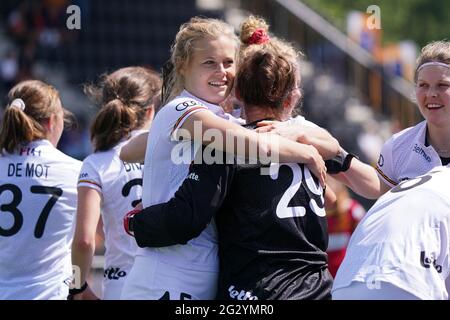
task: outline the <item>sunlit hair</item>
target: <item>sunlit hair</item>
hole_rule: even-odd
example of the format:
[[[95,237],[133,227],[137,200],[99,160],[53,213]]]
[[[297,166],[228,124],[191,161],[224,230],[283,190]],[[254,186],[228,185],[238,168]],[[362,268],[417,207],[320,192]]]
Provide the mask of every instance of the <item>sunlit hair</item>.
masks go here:
[[[45,139],[48,133],[44,123],[53,115],[57,113],[61,107],[61,103],[58,91],[52,86],[38,80],[28,80],[19,83],[10,90],[8,94],[8,103],[4,112],[0,134],[0,148],[1,152],[5,151],[12,153],[20,147],[25,145],[35,140]],[[25,107],[23,109],[16,105],[12,105],[13,102],[17,103],[18,99],[22,100]]]
[[[236,78],[236,87],[239,91],[241,100],[246,104],[251,105],[267,106],[274,109],[279,109],[298,84],[297,82],[299,75],[299,60],[302,55],[300,51],[296,50],[291,44],[283,40],[273,36],[269,36],[268,39],[260,43],[248,43],[254,41],[254,32],[264,30],[264,34],[268,32],[269,27],[264,19],[252,16],[249,16],[241,25],[240,39],[241,39],[240,55]]]
[[[431,42],[422,48],[421,53],[417,59],[416,64],[416,69],[414,77],[415,82],[417,82],[419,69],[423,64],[431,62],[438,62],[446,64],[450,66],[450,41],[443,40],[441,41],[437,41]]]
[[[239,43],[234,31],[233,27],[223,21],[216,19],[208,18],[192,17],[190,21],[181,25],[171,49],[171,58],[163,70],[163,84],[162,103],[164,104],[171,100],[181,93],[184,87],[185,82],[181,72],[184,66],[189,64],[196,49],[196,42],[203,39],[209,39],[214,40],[222,36],[229,37],[231,41],[235,42],[237,51]]]
[[[269,48],[257,51],[242,58],[236,77],[236,87],[239,92],[241,101],[246,105],[265,106],[275,109],[281,109],[285,101],[296,87],[296,68],[289,59],[275,52]]]
[[[105,151],[110,149],[116,145],[121,140],[130,136],[131,131],[142,128],[146,121],[146,113],[149,107],[159,107],[159,96],[161,88],[161,79],[157,73],[146,68],[140,67],[127,67],[118,70],[108,75],[103,75],[98,85],[89,84],[85,86],[84,90],[87,96],[100,108],[93,121],[91,127],[91,139],[93,143],[95,151]]]
[[[240,51],[240,59],[253,52],[259,50],[270,49],[288,59],[291,59],[292,63],[298,64],[299,59],[304,55],[301,52],[295,49],[293,45],[277,37],[271,36],[269,41],[265,42],[261,44],[250,44],[249,41],[251,39],[254,32],[259,29],[263,29],[267,33],[269,33],[269,26],[264,19],[257,17],[253,16],[249,16],[241,25],[240,38],[241,42]]]

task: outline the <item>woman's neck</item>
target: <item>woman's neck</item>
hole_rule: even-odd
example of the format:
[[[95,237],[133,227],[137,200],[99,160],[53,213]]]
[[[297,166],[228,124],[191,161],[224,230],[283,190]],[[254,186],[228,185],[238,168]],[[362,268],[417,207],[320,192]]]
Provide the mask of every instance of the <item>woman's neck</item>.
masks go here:
[[[269,107],[253,106],[248,105],[244,107],[245,111],[244,110],[245,114],[246,121],[247,123],[251,123],[259,120],[266,119],[272,119],[276,120],[281,121],[287,120],[278,113],[273,109]]]
[[[450,157],[450,127],[440,128],[427,126],[427,139],[429,144],[433,146],[437,153],[442,157]]]

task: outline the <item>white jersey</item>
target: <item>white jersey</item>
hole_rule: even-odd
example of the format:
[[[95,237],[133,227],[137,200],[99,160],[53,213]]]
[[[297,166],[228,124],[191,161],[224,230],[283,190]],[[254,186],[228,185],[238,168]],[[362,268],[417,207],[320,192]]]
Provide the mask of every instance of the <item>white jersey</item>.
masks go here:
[[[143,183],[143,205],[146,207],[168,201],[174,194],[187,176],[190,164],[196,153],[201,147],[201,143],[195,143],[187,138],[181,142],[175,137],[176,132],[188,117],[197,112],[212,112],[221,117],[238,123],[239,121],[224,112],[221,107],[203,101],[184,90],[180,95],[163,107],[157,114],[152,123],[146,150]],[[152,268],[155,278],[163,277],[162,272],[158,272],[158,268],[154,268],[154,261],[175,268],[183,268],[190,271],[198,271],[200,279],[202,272],[218,273],[217,234],[214,223],[210,223],[206,228],[197,238],[191,240],[185,245],[178,245],[160,248],[139,248],[136,255],[150,257],[153,264]],[[176,291],[190,289],[192,282],[188,279],[178,277],[173,279],[168,276],[165,282],[165,288],[156,288]],[[211,290],[206,295],[194,297],[201,299],[210,299],[214,297],[215,291]],[[210,280],[205,278],[204,288],[211,286]],[[129,291],[122,298],[131,298]],[[141,298],[160,298],[151,296]],[[165,270],[164,274],[168,274],[170,270]],[[197,282],[195,286],[201,286]],[[154,282],[149,286],[154,286]]]
[[[361,282],[367,285],[368,289],[379,289],[380,282],[391,284],[421,299],[449,299],[445,281],[449,281],[450,253],[450,167],[446,167],[437,167],[425,175],[405,181],[381,197],[359,223],[350,240],[345,257],[337,273],[333,287],[333,291],[349,286],[352,282]]]
[[[103,286],[103,299],[119,299],[125,279],[131,268],[137,247],[135,240],[126,233],[123,226],[123,216],[135,207],[142,197],[142,165],[138,163],[125,163],[119,159],[120,148],[128,141],[124,141],[107,151],[94,153],[88,156],[84,161],[79,177],[78,186],[91,188],[97,190],[100,194],[102,199],[101,212],[105,237],[105,256]],[[132,136],[142,133],[142,131],[132,131]]]
[[[76,185],[81,163],[59,151],[48,140],[39,140],[30,143],[13,154],[4,153],[0,158],[0,300],[11,299],[63,299],[67,297],[72,274],[71,255],[71,246],[73,235],[77,196]]]
[[[414,126],[406,129],[392,136],[384,145],[380,154],[376,169],[380,177],[388,186],[392,187],[404,180],[410,179],[426,173],[433,168],[442,165],[440,157],[431,145],[425,147],[426,127],[426,120]]]
[[[290,120],[285,121],[285,124],[291,125],[302,126],[313,128],[318,128],[318,126],[314,123],[310,121],[305,119],[303,116],[299,115],[298,116],[288,119]]]

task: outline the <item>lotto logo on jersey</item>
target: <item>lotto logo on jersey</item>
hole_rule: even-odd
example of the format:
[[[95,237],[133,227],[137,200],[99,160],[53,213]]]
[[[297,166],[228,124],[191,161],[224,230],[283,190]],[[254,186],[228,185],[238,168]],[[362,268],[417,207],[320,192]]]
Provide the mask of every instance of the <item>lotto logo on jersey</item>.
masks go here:
[[[192,180],[199,181],[200,181],[199,176],[193,172],[189,174],[187,178]]]
[[[427,257],[425,251],[421,251],[420,258],[420,262],[422,267],[429,269],[432,264],[438,273],[441,273],[442,271],[442,266],[437,264],[437,263],[436,259]]]
[[[235,289],[235,285],[231,285],[228,290],[229,291],[229,295],[232,299],[241,300],[258,300],[258,297],[253,295],[252,292],[248,291]]]
[[[104,278],[108,278],[110,280],[118,280],[121,278],[125,277],[127,274],[127,273],[119,268],[110,267],[104,271]]]

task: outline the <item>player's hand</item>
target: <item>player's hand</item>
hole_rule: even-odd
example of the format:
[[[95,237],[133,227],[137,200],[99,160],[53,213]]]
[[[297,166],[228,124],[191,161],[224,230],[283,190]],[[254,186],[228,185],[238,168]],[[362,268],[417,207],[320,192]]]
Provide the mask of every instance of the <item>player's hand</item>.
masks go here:
[[[134,208],[134,210],[143,210],[143,205],[141,200]]]
[[[255,130],[256,132],[261,133],[271,132],[276,129],[277,125],[281,123],[282,122],[278,121],[264,120],[265,121],[261,121],[256,124],[257,128]]]
[[[136,208],[132,210],[125,214],[123,221],[125,232],[131,236],[135,237],[134,236],[134,230],[132,229],[132,225],[130,225],[130,223],[135,215],[141,212],[142,210],[142,204],[140,204],[141,209],[135,209],[139,207],[139,205],[135,207]]]
[[[273,120],[263,120],[256,123],[257,127],[263,127],[273,125],[282,124],[286,123],[285,121]]]
[[[90,287],[88,287],[82,294],[82,299],[85,300],[100,300],[100,298],[92,291]]]
[[[274,133],[288,139],[293,141],[300,142],[299,137],[304,134],[304,129],[298,125],[294,125],[283,122],[277,121],[261,121],[257,123],[258,128],[254,129],[259,133],[268,133],[266,132]]]
[[[327,169],[324,160],[315,147],[309,145],[305,145],[308,149],[308,159],[305,163],[312,173],[318,178],[319,182],[322,187],[325,187],[326,183],[326,179]]]
[[[89,288],[91,287],[87,287],[86,290],[85,290],[81,293],[73,295],[71,295],[71,300],[100,300],[100,298],[96,296],[96,294]]]

